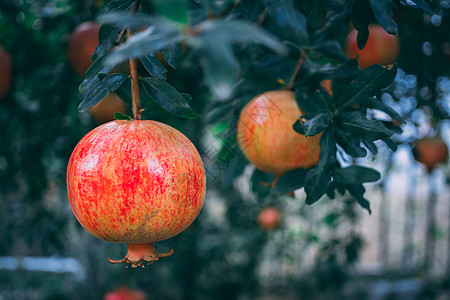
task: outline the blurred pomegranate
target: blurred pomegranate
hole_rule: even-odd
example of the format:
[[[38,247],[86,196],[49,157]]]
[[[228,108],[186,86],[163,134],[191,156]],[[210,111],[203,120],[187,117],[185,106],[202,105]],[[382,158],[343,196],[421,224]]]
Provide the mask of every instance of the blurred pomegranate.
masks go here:
[[[428,172],[431,172],[438,164],[443,163],[447,161],[449,156],[448,148],[445,142],[439,137],[426,137],[416,141],[413,151],[414,158],[419,162],[423,163],[426,167]]]
[[[105,293],[104,300],[146,300],[147,298],[145,294],[141,291],[129,289],[128,287],[122,286],[115,290],[116,291],[111,291],[106,294]]]
[[[258,217],[258,223],[261,228],[266,231],[272,231],[276,229],[280,226],[282,218],[281,212],[276,208],[274,207],[266,207],[259,212]]]

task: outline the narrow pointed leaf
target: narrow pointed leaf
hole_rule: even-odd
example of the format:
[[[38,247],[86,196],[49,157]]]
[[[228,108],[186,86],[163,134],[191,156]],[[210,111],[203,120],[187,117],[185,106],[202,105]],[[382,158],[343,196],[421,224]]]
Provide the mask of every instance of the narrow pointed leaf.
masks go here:
[[[313,118],[309,120],[305,121],[301,121],[299,118],[295,123],[294,122],[293,129],[300,134],[307,136],[313,136],[321,132],[329,126],[329,122],[333,119],[334,115],[333,113],[320,113]]]
[[[165,80],[166,78],[167,73],[167,69],[161,64],[154,53],[150,54],[142,57],[140,57],[140,59],[145,68],[149,73],[152,76],[156,78],[161,80]]]
[[[193,112],[188,103],[183,96],[176,89],[166,82],[153,78],[147,77],[142,79],[145,92],[156,102],[163,108],[169,112],[183,118],[191,119],[199,117]]]
[[[397,34],[398,29],[397,25],[393,20],[393,0],[369,0],[373,12],[375,17],[378,22],[388,33],[393,34]]]

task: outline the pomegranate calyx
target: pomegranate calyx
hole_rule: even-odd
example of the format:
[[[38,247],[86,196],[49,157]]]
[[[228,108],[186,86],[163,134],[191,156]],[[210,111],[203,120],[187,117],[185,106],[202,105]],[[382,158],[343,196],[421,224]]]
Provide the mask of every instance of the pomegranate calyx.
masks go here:
[[[138,266],[145,267],[144,263],[150,264],[162,257],[166,257],[173,254],[173,249],[165,253],[157,253],[157,247],[150,243],[144,244],[127,244],[128,250],[127,255],[123,259],[119,260],[108,259],[109,263],[116,264],[122,263],[131,264],[132,269]]]

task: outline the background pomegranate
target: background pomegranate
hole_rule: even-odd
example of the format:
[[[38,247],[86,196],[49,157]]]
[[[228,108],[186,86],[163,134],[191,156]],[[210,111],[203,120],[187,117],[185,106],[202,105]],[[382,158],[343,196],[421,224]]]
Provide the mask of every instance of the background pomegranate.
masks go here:
[[[91,65],[92,64],[91,57],[99,43],[98,33],[99,31],[100,25],[90,21],[81,24],[76,27],[74,31],[71,35],[68,42],[67,51],[67,57],[69,62],[73,69],[78,75],[83,76]]]
[[[263,171],[271,173],[278,177],[290,170],[297,168],[308,168],[318,163],[320,152],[320,134],[312,137],[306,137],[294,131],[292,127],[294,123],[303,113],[299,108],[295,100],[293,91],[272,91],[261,94],[257,96],[245,106],[240,115],[237,127],[237,140],[240,148],[248,160],[257,168]]]
[[[11,84],[11,74],[12,60],[10,55],[0,44],[0,98],[1,98],[7,94],[10,88]]]
[[[346,39],[345,50],[346,55],[350,58],[355,58],[359,54],[358,62],[360,67],[364,69],[374,64],[387,65],[394,63],[397,59],[399,54],[400,48],[398,37],[388,33],[378,24],[369,25],[369,37],[365,47],[361,50],[358,49],[357,42],[357,31],[354,29],[350,32]]]
[[[413,150],[414,158],[419,162],[423,163],[426,167],[428,172],[431,172],[438,164],[443,163],[447,161],[449,156],[447,144],[439,137],[426,137],[421,139],[417,140],[415,146]]]
[[[202,207],[205,195],[206,181],[204,168],[200,157],[194,145],[180,132],[169,126],[158,122],[132,120],[134,121],[113,121],[102,125],[89,132],[77,145],[70,158],[67,171],[67,185],[70,204],[77,219],[86,230],[98,238],[108,241],[128,244],[128,252],[126,257],[119,261],[109,260],[113,263],[124,262],[142,266],[144,261],[150,262],[171,254],[173,250],[163,254],[157,253],[151,243],[169,238],[185,230],[196,218]]]
[[[105,295],[104,300],[145,300],[147,299],[146,295],[142,292],[137,290],[133,290],[125,286],[122,286],[117,289],[106,294]]]
[[[259,212],[258,217],[258,223],[261,228],[266,231],[271,231],[276,229],[280,226],[282,218],[282,216],[280,212],[277,208],[273,207],[266,207]]]

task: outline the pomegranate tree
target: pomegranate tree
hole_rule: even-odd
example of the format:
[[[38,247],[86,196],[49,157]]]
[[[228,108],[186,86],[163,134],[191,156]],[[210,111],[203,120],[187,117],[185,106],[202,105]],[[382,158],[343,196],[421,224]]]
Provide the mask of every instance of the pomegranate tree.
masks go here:
[[[111,263],[131,263],[133,267],[157,260],[162,257],[172,254],[173,250],[166,253],[158,253],[152,243],[173,237],[187,228],[195,219],[201,210],[205,196],[206,180],[205,173],[201,158],[195,147],[182,133],[167,125],[154,121],[132,120],[117,120],[99,126],[82,138],[74,150],[70,158],[67,171],[67,185],[69,200],[74,214],[82,226],[95,237],[109,242],[128,243],[128,254],[121,260],[110,260]]]
[[[299,108],[295,100],[294,92],[288,91],[272,91],[258,95],[245,106],[240,115],[237,126],[237,138],[238,144],[243,153],[250,162],[257,168],[265,172],[272,173],[277,178],[286,172],[298,168],[308,168],[318,163],[320,152],[320,134],[310,137],[306,137],[294,131],[293,125],[303,113]]]

